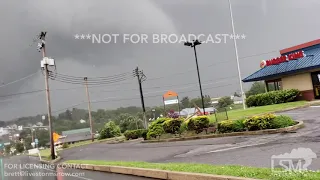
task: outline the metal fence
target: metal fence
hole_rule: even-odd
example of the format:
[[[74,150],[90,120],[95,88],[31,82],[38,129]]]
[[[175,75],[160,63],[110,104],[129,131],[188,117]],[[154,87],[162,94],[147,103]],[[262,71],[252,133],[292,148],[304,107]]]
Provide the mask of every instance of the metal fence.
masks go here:
[[[215,111],[215,117],[217,122],[225,120],[228,120],[229,119],[228,116],[227,108],[217,108]]]

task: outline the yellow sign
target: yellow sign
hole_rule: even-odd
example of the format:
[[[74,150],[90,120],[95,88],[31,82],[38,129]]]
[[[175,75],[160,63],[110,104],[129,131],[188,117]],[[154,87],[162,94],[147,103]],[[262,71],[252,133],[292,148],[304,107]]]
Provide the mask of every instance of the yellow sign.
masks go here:
[[[53,138],[54,142],[57,142],[60,137],[60,135],[54,132],[53,134]]]

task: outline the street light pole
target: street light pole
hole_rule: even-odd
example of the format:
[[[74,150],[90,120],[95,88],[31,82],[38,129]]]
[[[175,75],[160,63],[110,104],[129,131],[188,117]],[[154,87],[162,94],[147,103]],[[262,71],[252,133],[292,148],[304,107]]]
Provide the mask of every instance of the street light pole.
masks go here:
[[[201,44],[202,43],[198,40],[193,40],[192,44],[191,42],[185,42],[184,45],[187,46],[193,47],[194,51],[196,64],[198,77],[199,86],[200,90],[201,98],[203,109],[203,113],[205,114],[204,98],[202,90],[201,81],[199,70],[197,56],[196,50],[196,46]]]
[[[245,102],[245,94],[243,90],[241,74],[239,62],[238,52],[237,47],[235,35],[235,31],[233,18],[232,9],[231,1],[229,0],[228,0],[229,4],[230,15],[231,19],[231,23],[233,32],[233,36],[235,51],[236,58],[237,64],[238,73],[240,86],[241,92],[242,101],[243,105],[243,109],[246,109]]]

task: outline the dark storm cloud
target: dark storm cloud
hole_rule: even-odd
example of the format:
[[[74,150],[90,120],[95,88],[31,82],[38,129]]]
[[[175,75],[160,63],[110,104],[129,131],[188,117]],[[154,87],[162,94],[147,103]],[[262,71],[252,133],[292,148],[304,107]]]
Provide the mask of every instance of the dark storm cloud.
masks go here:
[[[0,35],[2,41],[0,45],[0,82],[5,83],[18,79],[39,70],[41,54],[36,51],[36,45],[29,46],[36,34],[43,30],[48,31],[47,40],[47,55],[56,58],[58,73],[78,76],[106,76],[130,71],[137,66],[143,69],[149,80],[144,83],[145,93],[147,106],[157,105],[161,104],[161,95],[167,90],[174,90],[183,96],[199,96],[193,51],[181,44],[133,44],[125,43],[93,44],[88,40],[78,40],[74,39],[74,34],[125,33],[141,33],[150,35],[154,33],[213,34],[220,33],[229,35],[232,31],[227,0],[178,0],[172,1],[168,0],[156,1],[146,0],[126,1],[122,0],[88,1],[13,1],[5,0],[0,2],[0,20],[1,24]],[[313,18],[319,16],[319,2],[315,0],[302,1],[294,0],[252,0],[236,1],[232,0],[236,34],[246,34],[246,39],[237,41],[241,65],[242,77],[248,75],[259,68],[259,61],[279,55],[278,50],[318,38],[319,25]],[[229,95],[235,91],[240,91],[235,58],[233,42],[229,39],[226,44],[204,44],[198,47],[198,55],[202,81],[205,94],[213,96]],[[90,89],[92,100],[106,99],[111,101],[102,103],[94,103],[92,108],[113,108],[130,105],[140,105],[136,79],[131,79],[125,84],[104,86]],[[44,93],[33,94],[0,98],[0,112],[6,120],[24,115],[30,115],[46,112]],[[85,100],[84,88],[65,91],[52,90],[52,105],[54,111],[77,104]],[[40,73],[28,80],[0,88],[0,96],[12,93],[30,91],[44,88],[43,77]],[[66,84],[50,81],[50,87],[54,89],[75,87],[75,85]],[[246,56],[263,53],[272,51],[274,52],[247,58]],[[132,100],[115,101],[122,98]],[[85,103],[77,107],[86,108]],[[178,72],[187,72],[182,75]]]

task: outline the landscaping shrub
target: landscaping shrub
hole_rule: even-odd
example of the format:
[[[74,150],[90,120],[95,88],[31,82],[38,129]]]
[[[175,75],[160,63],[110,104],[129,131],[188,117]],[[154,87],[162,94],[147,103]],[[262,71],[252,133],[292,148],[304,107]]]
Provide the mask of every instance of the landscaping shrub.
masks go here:
[[[281,116],[276,116],[271,122],[271,128],[273,129],[282,128],[294,125],[295,124],[296,124],[291,117],[283,115],[279,115]]]
[[[240,120],[235,120],[234,123],[234,131],[237,132],[241,132],[246,130],[246,128],[244,122],[245,119],[238,119]]]
[[[299,90],[295,89],[291,89],[289,90],[285,90],[273,91],[265,93],[254,95],[251,96],[246,99],[246,103],[248,107],[258,106],[262,106],[290,102],[294,101],[295,99],[299,94],[300,93]]]
[[[187,122],[182,122],[182,123],[180,127],[178,132],[180,135],[184,132],[188,130]]]
[[[149,130],[143,129],[138,129],[136,130],[128,130],[124,132],[124,136],[125,136],[127,140],[132,139],[137,139],[142,137],[142,138],[146,139],[146,135],[148,131]]]
[[[246,130],[245,124],[244,123],[244,119],[241,119],[237,120],[234,121],[232,120],[227,120],[219,122],[218,125],[218,129],[219,133],[224,133],[237,132],[241,132]]]
[[[193,118],[189,120],[187,126],[188,126],[188,130],[193,130],[197,133],[201,133],[204,129],[204,128],[208,128],[209,126],[209,118],[206,116],[199,116],[194,118]]]
[[[275,115],[271,114],[265,114],[267,115],[258,116],[254,116],[244,120],[244,124],[246,128],[250,131],[260,130],[265,129],[269,129],[271,128],[271,124],[273,120],[275,117]]]
[[[225,133],[234,132],[234,121],[232,120],[224,120],[226,121],[222,121],[218,123],[218,129],[219,133]]]
[[[181,125],[183,121],[183,119],[170,119],[172,120],[168,120],[163,123],[163,128],[166,133],[169,133],[174,134],[178,133]]]
[[[144,129],[143,130],[141,134],[141,137],[145,140],[147,140],[147,136],[148,130]]]
[[[103,139],[115,137],[120,136],[121,134],[119,126],[117,126],[113,121],[109,121],[111,122],[106,123],[104,127],[100,132],[99,135],[99,139]]]
[[[147,135],[147,139],[154,138],[160,137],[158,138],[160,138],[161,135],[164,134],[164,130],[163,129],[162,124],[155,124],[155,125],[151,127],[148,131]]]
[[[253,131],[267,129],[273,129],[282,128],[294,125],[296,121],[293,121],[291,117],[282,115],[278,116],[276,116],[273,114],[267,114],[259,116],[254,116],[246,119],[234,120],[236,121],[228,120],[222,121],[218,123],[218,131],[221,133],[237,132],[241,132],[246,130]]]
[[[189,131],[196,129],[195,128],[195,124],[194,119],[190,119],[186,121],[187,129]]]
[[[163,125],[164,122],[170,120],[172,120],[172,118],[160,118],[152,122],[150,126],[149,125],[149,129],[152,129],[154,126],[160,124],[158,125]]]
[[[62,148],[65,149],[69,147],[68,143],[63,143]]]

